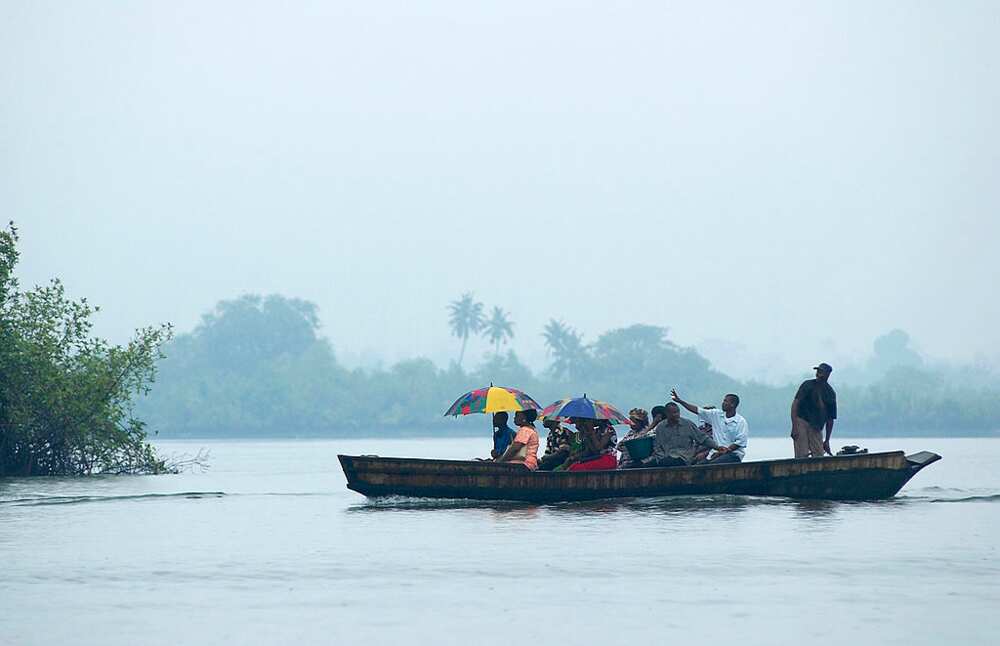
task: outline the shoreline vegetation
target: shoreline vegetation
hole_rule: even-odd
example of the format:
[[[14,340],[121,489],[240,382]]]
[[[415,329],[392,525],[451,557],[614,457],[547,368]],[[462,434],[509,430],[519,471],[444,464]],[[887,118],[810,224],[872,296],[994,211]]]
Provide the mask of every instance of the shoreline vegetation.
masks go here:
[[[494,307],[488,319],[471,294],[464,294],[449,306],[458,359],[445,369],[425,358],[406,359],[386,369],[349,369],[338,362],[331,341],[319,335],[318,308],[308,301],[277,296],[247,295],[219,302],[190,333],[180,334],[166,346],[157,385],[138,405],[139,412],[163,438],[269,438],[478,436],[489,432],[489,420],[481,416],[445,418],[441,415],[462,392],[491,383],[520,388],[542,403],[585,393],[610,401],[622,410],[665,403],[673,386],[697,403],[717,405],[725,393],[738,392],[753,435],[784,436],[790,431],[790,405],[799,382],[778,386],[741,381],[717,371],[694,349],[674,345],[663,327],[635,325],[608,331],[589,344],[570,325],[552,319],[542,332],[550,352],[551,363],[538,373],[523,364],[513,350],[501,350],[513,337],[514,325],[502,308]],[[932,366],[911,348],[906,333],[895,329],[876,340],[865,384],[841,384],[833,375],[842,414],[834,430],[835,437],[948,436],[952,437],[999,436],[1000,430],[991,413],[1000,402],[1000,380],[983,367],[940,368]],[[472,335],[482,335],[494,348],[478,365],[464,368],[467,342]]]
[[[126,345],[113,345],[92,335],[91,316],[99,310],[84,300],[70,301],[60,280],[22,292],[13,271],[19,259],[17,230],[12,221],[6,229],[0,229],[0,477],[11,476],[159,473],[171,471],[174,467],[159,456],[148,442],[144,422],[134,413],[134,398],[148,393],[164,346],[172,336],[170,324],[140,328]]]
[[[298,431],[272,435],[266,434],[248,435],[236,430],[194,434],[157,434],[152,441],[224,440],[245,441],[296,441],[358,439],[386,439],[487,438],[488,442],[491,429],[487,418],[480,425],[451,429],[436,427],[401,429],[391,429],[379,431],[350,431],[320,430],[313,432]],[[941,428],[914,431],[892,435],[880,433],[846,430],[842,432],[834,432],[832,443],[854,439],[918,438],[987,439],[1000,438],[1000,430],[987,430],[958,433],[947,433]],[[789,431],[751,430],[752,437],[769,438],[784,438],[789,436]]]
[[[92,336],[91,316],[99,310],[84,299],[70,301],[59,279],[23,292],[13,272],[19,259],[14,223],[0,230],[0,476],[164,473],[179,467],[157,455],[146,429],[159,439],[240,439],[486,436],[490,421],[482,416],[443,418],[442,413],[462,392],[491,383],[518,387],[543,403],[588,392],[625,410],[665,403],[670,388],[676,387],[693,401],[714,405],[729,391],[741,395],[741,410],[756,436],[783,436],[790,423],[788,409],[798,383],[779,387],[735,379],[714,369],[695,349],[674,344],[663,326],[635,325],[609,330],[590,343],[568,324],[553,318],[541,332],[550,351],[550,365],[533,372],[506,346],[515,336],[515,325],[503,308],[493,306],[489,316],[470,293],[449,304],[451,334],[458,340],[458,360],[443,369],[425,357],[401,361],[387,369],[349,369],[338,362],[331,342],[319,334],[318,307],[308,301],[276,295],[247,295],[219,302],[191,332],[175,336],[170,324],[140,328],[126,345],[116,345]],[[988,368],[973,365],[946,369],[930,365],[911,348],[905,331],[894,330],[876,340],[866,382],[855,385],[834,382],[842,413],[834,432],[839,437],[947,436],[952,437],[1000,437],[992,413],[1000,403],[1000,378]],[[481,334],[494,349],[475,367],[462,366],[469,338]]]

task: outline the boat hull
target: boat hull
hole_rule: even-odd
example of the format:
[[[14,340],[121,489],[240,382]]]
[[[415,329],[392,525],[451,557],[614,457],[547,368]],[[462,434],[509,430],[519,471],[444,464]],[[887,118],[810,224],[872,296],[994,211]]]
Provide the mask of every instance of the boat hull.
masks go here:
[[[339,455],[349,488],[369,497],[400,496],[541,502],[576,501],[612,498],[723,494],[837,500],[873,500],[891,498],[921,469],[941,457],[928,451],[908,456],[901,451],[808,459],[793,459],[682,467],[576,472],[531,472],[521,465],[488,462]]]

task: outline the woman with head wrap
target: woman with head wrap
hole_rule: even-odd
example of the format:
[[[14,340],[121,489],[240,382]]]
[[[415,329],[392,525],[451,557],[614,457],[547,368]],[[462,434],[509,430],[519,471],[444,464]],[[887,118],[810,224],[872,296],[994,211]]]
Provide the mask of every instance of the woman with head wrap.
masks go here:
[[[618,461],[618,468],[628,468],[633,466],[637,466],[638,462],[632,459],[625,444],[630,440],[636,439],[650,435],[656,424],[650,424],[647,412],[641,408],[634,408],[629,411],[629,417],[631,429],[621,440],[618,444],[620,455]]]

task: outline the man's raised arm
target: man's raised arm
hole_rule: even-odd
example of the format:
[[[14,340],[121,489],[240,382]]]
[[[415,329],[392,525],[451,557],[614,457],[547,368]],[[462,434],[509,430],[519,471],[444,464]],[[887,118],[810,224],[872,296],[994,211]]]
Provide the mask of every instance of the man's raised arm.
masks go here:
[[[698,406],[689,403],[681,399],[681,398],[677,393],[675,389],[671,389],[671,396],[672,400],[682,406],[686,409],[693,414],[698,415]]]

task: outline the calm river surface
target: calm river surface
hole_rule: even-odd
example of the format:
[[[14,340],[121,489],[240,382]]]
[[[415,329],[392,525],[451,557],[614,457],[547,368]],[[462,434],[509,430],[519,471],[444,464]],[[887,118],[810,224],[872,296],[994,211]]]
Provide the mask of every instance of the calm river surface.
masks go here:
[[[843,440],[876,449],[933,450],[945,458],[921,472],[894,500],[876,503],[801,502],[728,496],[542,505],[400,500],[373,503],[345,488],[337,453],[466,458],[481,453],[489,438],[432,440],[228,441],[158,442],[166,454],[211,449],[210,470],[173,476],[0,480],[0,644],[71,644],[486,643],[710,643],[995,644],[1000,623],[1000,474],[1000,440],[946,439]],[[790,439],[752,438],[748,460],[789,456]]]

